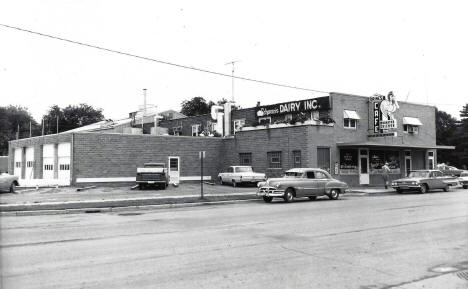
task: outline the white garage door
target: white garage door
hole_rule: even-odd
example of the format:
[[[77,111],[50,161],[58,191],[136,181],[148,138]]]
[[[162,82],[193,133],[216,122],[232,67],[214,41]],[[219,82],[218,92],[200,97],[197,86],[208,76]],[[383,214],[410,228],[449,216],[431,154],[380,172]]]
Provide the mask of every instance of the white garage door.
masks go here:
[[[22,162],[22,148],[16,148],[14,151],[14,175],[19,177],[20,178],[21,178]]]
[[[27,147],[26,150],[25,158],[26,164],[25,175],[25,179],[33,179],[34,177],[34,147]]]
[[[43,179],[53,179],[54,177],[54,157],[55,145],[53,144],[47,144],[43,146]]]
[[[59,168],[58,173],[58,178],[61,180],[69,180],[70,178],[70,163],[71,147],[70,143],[59,143],[58,148],[58,164]]]

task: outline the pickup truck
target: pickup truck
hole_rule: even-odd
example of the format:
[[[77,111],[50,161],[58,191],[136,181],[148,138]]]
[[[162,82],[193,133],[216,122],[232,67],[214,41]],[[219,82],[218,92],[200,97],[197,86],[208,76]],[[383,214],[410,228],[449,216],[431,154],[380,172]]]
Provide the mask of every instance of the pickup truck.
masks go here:
[[[227,172],[219,173],[218,178],[222,185],[223,184],[229,183],[234,187],[242,183],[247,183],[256,184],[259,182],[265,181],[265,174],[261,173],[257,173],[253,172],[252,166],[230,166],[227,170]]]
[[[164,189],[166,189],[169,183],[169,178],[167,170],[164,163],[145,163],[143,167],[137,168],[136,181],[140,190],[148,186],[158,186]]]

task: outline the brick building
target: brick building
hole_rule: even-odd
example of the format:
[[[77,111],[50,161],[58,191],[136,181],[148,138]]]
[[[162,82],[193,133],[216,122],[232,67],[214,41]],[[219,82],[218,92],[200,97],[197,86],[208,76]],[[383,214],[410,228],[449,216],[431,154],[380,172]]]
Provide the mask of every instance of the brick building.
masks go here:
[[[433,168],[437,161],[437,149],[452,149],[452,147],[436,146],[435,107],[396,101],[392,95],[366,97],[332,92],[328,96],[243,109],[238,109],[231,103],[213,107],[211,114],[192,117],[169,118],[159,119],[151,116],[147,122],[143,117],[139,123],[130,118],[113,125],[105,124],[103,129],[88,130],[84,128],[58,134],[11,141],[9,151],[9,172],[19,176],[24,184],[30,185],[55,183],[61,185],[89,183],[134,182],[136,168],[146,162],[163,162],[167,164],[172,178],[182,181],[199,180],[201,175],[198,151],[206,151],[203,177],[207,180],[214,179],[230,165],[252,165],[256,171],[264,172],[269,176],[276,176],[293,167],[319,167],[330,171],[333,176],[352,185],[377,185],[382,183],[381,167],[387,161],[391,169],[390,179],[400,178],[412,169]]]

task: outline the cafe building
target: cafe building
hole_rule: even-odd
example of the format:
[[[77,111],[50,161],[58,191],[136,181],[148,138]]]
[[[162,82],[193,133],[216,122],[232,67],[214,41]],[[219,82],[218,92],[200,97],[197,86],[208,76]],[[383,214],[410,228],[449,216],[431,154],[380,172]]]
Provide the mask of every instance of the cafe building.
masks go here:
[[[390,180],[405,176],[410,170],[434,168],[437,161],[437,151],[441,149],[453,149],[453,147],[436,146],[435,107],[400,101],[391,92],[385,95],[361,96],[342,93],[332,93],[317,97],[280,103],[261,105],[249,108],[239,108],[232,102],[213,107],[210,114],[191,117],[180,115],[176,118],[164,117],[157,113],[139,118],[138,114],[132,113],[128,119],[115,122],[109,121],[80,129],[53,135],[10,141],[9,158],[9,171],[30,183],[73,185],[88,183],[134,183],[136,168],[147,162],[162,162],[166,164],[172,179],[177,181],[216,180],[218,173],[225,171],[230,165],[249,165],[259,172],[264,172],[270,177],[280,176],[287,169],[298,167],[317,167],[327,170],[336,178],[346,182],[351,186],[364,185],[383,185],[382,167],[387,161],[391,170]],[[204,170],[202,175],[199,156],[199,151],[205,151]]]

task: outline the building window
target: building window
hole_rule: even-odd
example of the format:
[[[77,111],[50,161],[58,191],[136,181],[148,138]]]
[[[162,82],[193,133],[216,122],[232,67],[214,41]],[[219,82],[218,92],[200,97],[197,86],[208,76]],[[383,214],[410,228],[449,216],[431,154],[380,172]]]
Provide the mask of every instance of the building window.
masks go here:
[[[292,121],[293,117],[293,115],[291,114],[287,114],[284,116],[284,120],[287,122],[288,122]]]
[[[358,150],[356,149],[340,149],[340,173],[343,174],[357,174],[358,172]]]
[[[200,124],[196,124],[192,125],[192,136],[199,136],[200,128]]]
[[[260,125],[271,124],[271,117],[262,117],[258,118],[258,121]]]
[[[252,166],[252,154],[250,153],[239,153],[240,165]]]
[[[302,167],[301,160],[301,152],[300,150],[296,150],[292,152],[293,154],[293,167],[298,168]]]
[[[269,168],[280,168],[282,167],[281,160],[281,153],[280,151],[278,152],[267,152],[267,156],[268,160]]]
[[[176,127],[173,127],[172,129],[173,131],[173,135],[178,136],[182,135],[182,127],[180,126]]]
[[[356,111],[352,110],[344,110],[343,113],[343,120],[344,120],[343,124],[344,128],[356,129],[357,125],[357,123],[360,118]]]
[[[70,165],[68,164],[60,164],[59,169],[60,170],[70,170]]]
[[[27,165],[28,168],[32,168],[33,166],[33,161],[27,161],[26,165]]]
[[[408,133],[417,134],[419,133],[419,127],[417,126],[406,124],[404,124],[403,127],[404,132]]]
[[[395,174],[400,174],[400,160],[399,151],[370,150],[369,157],[370,174],[378,174],[382,173],[382,167],[385,163],[389,163],[390,173]]]
[[[245,119],[237,119],[233,121],[233,127],[234,135],[238,130],[239,132],[244,125],[245,125]]]
[[[44,170],[47,171],[52,171],[53,169],[53,165],[51,164],[45,164],[44,166]]]
[[[21,168],[21,162],[15,162],[15,167],[17,168]]]

